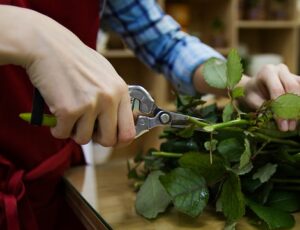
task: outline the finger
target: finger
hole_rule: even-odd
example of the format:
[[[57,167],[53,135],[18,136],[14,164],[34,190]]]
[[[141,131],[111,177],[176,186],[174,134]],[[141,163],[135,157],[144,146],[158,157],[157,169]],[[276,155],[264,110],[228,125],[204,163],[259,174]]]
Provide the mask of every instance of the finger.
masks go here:
[[[117,114],[118,108],[113,102],[112,105],[107,107],[98,117],[98,124],[96,132],[93,137],[93,140],[98,143],[104,146],[105,147],[110,147],[115,145],[117,141]]]
[[[300,76],[296,75],[294,75],[298,83],[299,85],[300,83]]]
[[[295,120],[290,120],[289,123],[289,131],[293,131],[296,130],[297,126],[297,121]]]
[[[86,144],[90,141],[93,134],[94,127],[96,118],[96,115],[89,113],[90,114],[85,114],[77,121],[76,125],[76,129],[75,129],[72,137],[76,143],[81,144],[81,145]]]
[[[279,74],[279,78],[285,90],[285,93],[292,93],[299,94],[299,90],[300,90],[298,83],[295,77],[295,75],[291,74],[288,69],[285,65],[280,65]]]
[[[249,107],[255,109],[259,108],[264,102],[265,101],[260,95],[253,93],[249,94],[247,97],[247,101],[246,101]]]
[[[52,135],[56,138],[61,139],[65,139],[70,137],[75,123],[76,121],[76,119],[68,117],[69,118],[63,118],[57,117],[57,122],[56,126],[50,129]]]
[[[280,131],[287,132],[289,129],[289,125],[287,120],[279,119],[280,118],[276,119],[276,122],[278,127]]]
[[[273,71],[269,71],[267,76],[264,77],[265,81],[264,82],[268,90],[270,97],[270,99],[275,99],[279,96],[285,93],[285,90],[281,82],[281,81],[278,76],[276,76],[277,73]]]
[[[129,94],[128,94],[124,97],[123,97],[121,101],[119,106],[118,117],[118,147],[122,147],[126,145],[127,145],[134,140],[136,132],[135,129],[134,121],[134,117],[133,113],[131,109],[131,104]]]

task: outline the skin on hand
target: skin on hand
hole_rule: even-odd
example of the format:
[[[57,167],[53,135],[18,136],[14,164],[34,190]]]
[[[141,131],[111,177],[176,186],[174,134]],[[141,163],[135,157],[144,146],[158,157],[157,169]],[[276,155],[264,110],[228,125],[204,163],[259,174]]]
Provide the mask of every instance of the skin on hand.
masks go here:
[[[249,106],[253,108],[257,108],[263,104],[264,100],[275,99],[281,95],[287,93],[292,93],[300,95],[300,77],[291,73],[286,65],[282,64],[277,65],[266,65],[259,71],[257,75],[249,79],[249,80],[245,86],[245,95],[246,93],[245,101]],[[290,120],[276,119],[278,126],[281,131],[292,131],[296,129],[297,125],[297,120]]]
[[[259,71],[257,75],[253,77],[243,76],[238,86],[244,87],[245,91],[245,96],[243,100],[248,106],[254,109],[258,108],[262,105],[264,101],[271,99],[275,99],[279,96],[285,93],[294,93],[300,96],[300,77],[291,73],[286,65],[282,64],[277,65],[266,65]],[[202,72],[203,64],[197,68],[193,77],[193,82],[195,87],[198,92],[205,93],[211,93],[222,96],[226,96],[226,90],[217,89],[211,88],[205,81]],[[292,131],[296,129],[297,125],[297,121],[293,120],[276,119],[277,125],[281,131]]]
[[[22,20],[23,33],[27,36],[32,35],[26,40],[20,39],[13,42],[20,47],[26,46],[30,48],[19,49],[27,56],[18,59],[19,63],[13,63],[23,66],[26,70],[32,83],[41,93],[50,110],[57,117],[57,125],[50,130],[54,137],[59,138],[67,138],[71,137],[79,144],[85,144],[91,139],[105,146],[113,146],[126,144],[133,140],[135,136],[135,129],[128,88],[126,84],[106,59],[98,53],[84,44],[71,32],[50,18],[31,10],[14,7],[5,8]],[[8,58],[2,58],[2,63],[10,63],[12,55],[6,55]],[[16,52],[12,56],[17,57],[21,55]],[[97,122],[97,128],[94,132],[94,126]],[[36,20],[40,23],[31,23]],[[0,50],[0,62],[1,60],[1,48]],[[19,21],[15,19],[11,21]]]

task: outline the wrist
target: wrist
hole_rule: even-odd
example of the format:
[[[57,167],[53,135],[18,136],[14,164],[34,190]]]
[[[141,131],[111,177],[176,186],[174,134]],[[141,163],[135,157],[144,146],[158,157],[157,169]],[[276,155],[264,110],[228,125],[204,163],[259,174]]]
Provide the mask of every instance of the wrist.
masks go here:
[[[226,90],[214,88],[208,85],[206,82],[202,73],[204,65],[202,64],[196,68],[196,69],[193,76],[193,83],[196,90],[200,93],[209,93],[214,94],[218,96],[225,96],[227,95],[227,91]]]
[[[240,81],[237,85],[237,87],[242,87],[246,89],[246,85],[250,82],[251,78],[249,76],[245,75],[243,75]]]

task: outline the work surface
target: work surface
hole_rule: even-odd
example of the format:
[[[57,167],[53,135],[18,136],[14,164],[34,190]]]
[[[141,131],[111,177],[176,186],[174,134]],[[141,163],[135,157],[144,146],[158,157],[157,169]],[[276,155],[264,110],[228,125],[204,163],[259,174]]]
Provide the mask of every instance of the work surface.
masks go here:
[[[142,230],[184,230],[191,229],[214,230],[221,230],[224,226],[224,219],[213,212],[208,210],[197,219],[190,218],[173,210],[170,213],[161,215],[158,219],[151,221],[145,219],[136,214],[134,205],[136,195],[127,178],[127,170],[125,161],[116,161],[104,165],[79,167],[69,170],[65,176],[67,186],[66,191],[67,200],[75,210],[79,217],[88,229]],[[247,223],[245,218],[236,227],[240,230],[254,230],[256,228]],[[297,226],[292,230],[300,229],[300,214],[295,215]]]

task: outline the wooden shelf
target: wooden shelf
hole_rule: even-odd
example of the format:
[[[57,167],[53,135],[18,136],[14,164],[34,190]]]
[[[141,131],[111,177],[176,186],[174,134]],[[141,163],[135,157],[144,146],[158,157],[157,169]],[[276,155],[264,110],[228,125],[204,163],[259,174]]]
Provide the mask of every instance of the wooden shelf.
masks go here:
[[[255,21],[245,20],[241,20],[237,22],[238,29],[239,28],[261,28],[265,29],[280,28],[293,28],[297,26],[297,21],[265,21],[267,20],[261,21]]]

